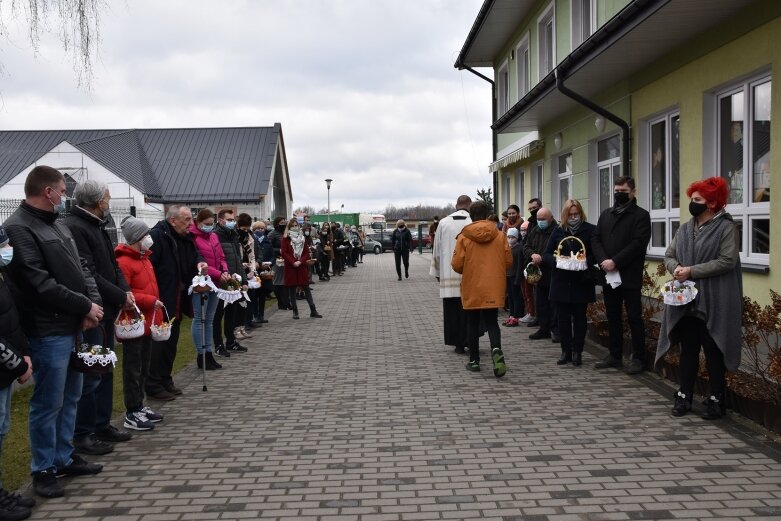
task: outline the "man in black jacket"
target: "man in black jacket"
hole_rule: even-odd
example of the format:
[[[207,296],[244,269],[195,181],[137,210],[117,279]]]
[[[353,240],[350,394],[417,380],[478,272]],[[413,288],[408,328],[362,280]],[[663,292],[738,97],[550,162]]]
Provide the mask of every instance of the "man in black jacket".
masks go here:
[[[540,207],[536,213],[537,225],[528,232],[526,243],[524,247],[524,258],[528,258],[533,263],[541,269],[542,277],[538,283],[534,286],[534,290],[536,315],[539,328],[535,333],[530,334],[529,338],[534,340],[554,337],[552,341],[557,342],[557,321],[554,307],[550,300],[549,295],[551,276],[551,268],[544,263],[542,255],[553,232],[559,226],[548,208]]]
[[[98,327],[84,331],[84,341],[94,345],[102,345],[114,350],[114,320],[122,307],[131,307],[135,302],[124,276],[118,266],[114,254],[114,246],[105,229],[110,210],[110,194],[107,184],[94,180],[85,180],[74,189],[74,205],[69,216],[64,221],[74,238],[81,258],[85,261],[97,285],[104,308],[104,318]],[[113,448],[112,442],[128,441],[131,437],[129,432],[118,429],[110,424],[113,408],[113,372],[101,375],[84,375],[82,394],[78,407],[73,443],[77,451],[86,454],[99,455],[111,452]]]
[[[192,316],[192,302],[187,293],[193,278],[206,264],[195,246],[189,230],[193,220],[192,211],[187,206],[175,204],[166,209],[166,219],[158,222],[149,232],[154,244],[150,258],[157,280],[160,298],[171,318],[176,318],[171,327],[171,335],[167,341],[152,341],[149,371],[145,384],[146,395],[157,400],[169,401],[182,394],[182,390],[175,386],[172,376],[178,341],[180,335],[181,319],[183,315]]]
[[[402,219],[397,220],[397,227],[392,234],[392,246],[394,253],[395,263],[398,280],[402,281],[401,270],[401,265],[403,260],[406,278],[409,278],[409,255],[411,247],[412,239],[411,233]]]
[[[592,249],[599,265],[607,273],[620,273],[620,285],[614,287],[608,284],[603,285],[603,293],[609,329],[610,351],[606,357],[594,365],[598,369],[612,367],[621,368],[623,364],[623,330],[622,309],[625,305],[632,338],[632,359],[627,371],[630,375],[643,372],[645,355],[645,335],[642,314],[641,291],[646,249],[651,236],[650,213],[636,204],[634,179],[627,177],[619,177],[614,184],[615,206],[602,211],[592,238]]]
[[[29,404],[29,434],[32,457],[31,468],[35,493],[45,497],[61,497],[64,493],[63,486],[55,479],[58,474],[74,475],[95,474],[102,470],[102,466],[88,463],[75,453],[72,444],[78,402],[82,387],[82,374],[70,369],[68,363],[75,342],[82,330],[96,327],[104,315],[96,283],[85,263],[80,259],[75,241],[67,227],[57,222],[57,214],[65,208],[66,187],[63,175],[53,168],[41,165],[32,169],[25,181],[25,200],[4,225],[14,249],[14,257],[9,269],[22,327],[30,343],[35,388]]]
[[[227,305],[220,299],[213,323],[213,337],[216,355],[230,357],[230,352],[246,352],[247,348],[241,345],[236,339],[234,329],[243,323],[243,310],[237,301]],[[242,263],[242,249],[236,229],[237,224],[234,211],[229,209],[223,209],[218,212],[218,222],[215,228],[215,232],[219,238],[221,243],[230,275],[237,274],[242,277],[241,284],[244,291],[248,290],[246,276]],[[225,343],[223,344],[222,338],[221,323],[224,327]]]

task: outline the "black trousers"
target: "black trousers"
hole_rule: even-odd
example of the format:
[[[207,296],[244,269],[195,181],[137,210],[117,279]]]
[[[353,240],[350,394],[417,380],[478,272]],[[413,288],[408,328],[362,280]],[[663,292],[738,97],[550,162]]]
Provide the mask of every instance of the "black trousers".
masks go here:
[[[467,324],[467,342],[469,349],[470,361],[480,361],[479,348],[479,338],[481,333],[480,326],[482,321],[489,336],[491,349],[497,347],[501,348],[501,333],[497,322],[498,318],[498,308],[490,308],[492,309],[464,310]]]
[[[232,344],[236,341],[233,329],[243,324],[238,318],[243,318],[239,310],[244,311],[237,302],[232,304],[225,305],[224,301],[220,300],[216,311],[213,323],[213,334],[214,346],[225,345],[226,347]],[[224,328],[225,343],[223,345],[222,336]],[[221,324],[224,327],[221,329]]]
[[[396,270],[398,277],[402,277],[401,266],[403,260],[405,274],[408,274],[409,268],[409,250],[403,250],[399,251],[394,251],[395,262]]]
[[[123,370],[122,368],[124,402],[127,412],[133,412],[140,411],[144,405],[144,397],[145,381],[149,372],[151,349],[151,335],[123,341]]]
[[[536,315],[539,325],[540,331],[547,332],[555,331],[559,328],[556,316],[556,309],[554,303],[549,299],[550,286],[535,285],[534,288]]]
[[[103,429],[109,425],[113,411],[113,372],[101,375],[84,375],[83,379],[82,394],[77,406],[77,411],[74,438],[79,439]],[[103,320],[98,327],[85,331],[83,335],[84,342],[105,346],[114,349],[114,326],[112,320]]]
[[[278,309],[285,310],[290,308],[289,295],[287,290],[284,285],[274,285],[273,288],[277,301]]]
[[[311,313],[316,313],[316,308],[313,299],[311,291],[308,285],[304,286],[292,286],[286,287],[289,293],[289,297],[292,307],[294,314],[298,315],[298,310],[296,294],[298,288],[300,287],[309,305]]]
[[[632,339],[632,358],[645,363],[645,332],[642,314],[641,292],[640,288],[624,288],[620,286],[614,289],[608,285],[603,287],[603,294],[609,330],[610,353],[614,358],[623,359],[623,308],[626,307],[627,316]]]
[[[146,379],[145,389],[148,395],[152,395],[171,388],[175,385],[172,378],[173,367],[177,352],[177,348],[180,332],[181,320],[176,320],[172,325],[170,338],[164,342],[152,341],[149,369],[149,373]]]
[[[509,304],[509,315],[515,318],[520,318],[524,316],[524,309],[520,286],[514,285],[514,277],[507,277],[506,293],[507,300]]]
[[[725,379],[726,369],[723,354],[709,333],[705,321],[695,317],[683,317],[675,327],[675,332],[680,340],[681,345],[680,368],[681,392],[689,397],[693,394],[695,382],[698,374],[701,346],[704,352],[706,364],[709,376],[709,389],[711,395],[723,395],[725,388]]]
[[[556,302],[558,321],[558,331],[561,341],[561,347],[563,352],[569,353],[573,352],[582,354],[587,330],[587,317],[586,315],[587,303]]]

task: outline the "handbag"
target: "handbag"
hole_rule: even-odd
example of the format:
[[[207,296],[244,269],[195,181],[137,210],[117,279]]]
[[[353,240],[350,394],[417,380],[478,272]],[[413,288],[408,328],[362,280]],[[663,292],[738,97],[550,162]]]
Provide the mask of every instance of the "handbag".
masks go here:
[[[117,361],[117,357],[113,350],[107,347],[99,345],[91,345],[88,343],[79,343],[77,338],[73,350],[70,354],[69,365],[72,370],[82,373],[94,375],[98,375],[107,374],[112,372]],[[105,330],[101,326],[100,329],[103,334],[103,342],[105,345]]]
[[[554,255],[556,262],[556,268],[568,271],[585,271],[588,269],[586,247],[582,240],[575,236],[571,235],[563,238],[559,243]],[[575,252],[570,249],[570,253],[566,255],[562,253],[562,249],[566,241],[574,241],[578,242],[581,247],[579,251]]]

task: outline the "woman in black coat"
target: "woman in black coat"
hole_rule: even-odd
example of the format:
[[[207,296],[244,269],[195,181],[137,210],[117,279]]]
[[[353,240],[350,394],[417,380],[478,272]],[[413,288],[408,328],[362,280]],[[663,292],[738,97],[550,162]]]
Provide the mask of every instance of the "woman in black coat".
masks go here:
[[[556,364],[565,365],[570,362],[575,366],[582,366],[582,352],[584,347],[587,324],[586,310],[588,303],[595,301],[594,282],[587,271],[571,271],[557,268],[554,253],[564,238],[571,236],[577,237],[585,245],[586,266],[592,266],[596,263],[591,250],[591,239],[595,226],[587,222],[585,213],[579,201],[572,199],[565,202],[561,217],[561,224],[552,234],[543,255],[543,261],[552,268],[549,298],[554,304],[558,312],[559,333],[561,338],[561,355]],[[576,239],[563,240],[561,254],[566,255],[581,252],[583,248]]]

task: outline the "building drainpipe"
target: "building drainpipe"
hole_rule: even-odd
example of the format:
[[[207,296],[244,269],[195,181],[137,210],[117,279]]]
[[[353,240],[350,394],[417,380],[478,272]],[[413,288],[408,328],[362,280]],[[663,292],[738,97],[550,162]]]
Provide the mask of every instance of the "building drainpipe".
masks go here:
[[[631,141],[630,127],[628,123],[624,120],[588,99],[569,89],[564,84],[564,80],[558,69],[555,70],[556,84],[559,91],[566,96],[581,104],[619,126],[622,131],[621,146],[622,144],[622,176],[631,176],[630,139]]]
[[[496,91],[495,82],[486,76],[465,65],[461,64],[460,69],[465,69],[491,84],[492,90],[492,122],[496,122],[497,116]],[[497,212],[498,204],[497,198],[498,194],[498,172],[494,171],[492,175],[494,206],[494,212]],[[498,140],[496,130],[492,129],[492,161],[496,161],[498,149]]]

